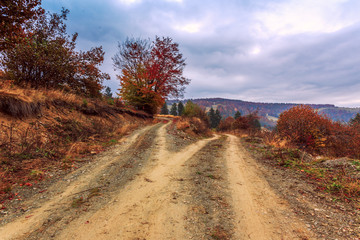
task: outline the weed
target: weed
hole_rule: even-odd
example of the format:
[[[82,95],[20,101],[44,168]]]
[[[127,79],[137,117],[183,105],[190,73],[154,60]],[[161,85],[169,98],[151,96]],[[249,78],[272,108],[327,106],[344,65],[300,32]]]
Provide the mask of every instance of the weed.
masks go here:
[[[343,187],[342,185],[334,182],[335,183],[330,184],[332,185],[327,186],[327,189],[331,191],[338,191],[342,189]]]
[[[107,101],[108,104],[111,105],[115,105],[114,99],[110,98],[108,98]]]
[[[210,235],[212,239],[217,240],[226,240],[230,238],[229,233],[226,231],[220,226],[216,226],[212,231]]]
[[[85,202],[83,198],[84,197],[78,197],[80,198],[75,198],[72,203],[71,206],[73,208],[78,208]]]
[[[215,178],[212,174],[210,174],[208,175],[206,176],[212,179],[216,179]]]
[[[100,194],[100,190],[97,186],[96,188],[92,188],[89,193],[89,195],[87,199],[89,199],[93,197],[101,195]]]
[[[12,190],[11,186],[7,186],[3,188],[2,191],[2,192],[6,193],[10,193]]]
[[[110,146],[116,144],[118,141],[116,139],[112,139],[107,142],[103,144],[105,145],[103,146]]]
[[[352,164],[358,166],[360,166],[360,161],[354,161],[356,160],[352,161]]]
[[[83,99],[82,105],[83,107],[87,107],[88,105],[88,101],[85,99]]]
[[[44,173],[43,171],[37,170],[31,170],[30,174],[29,174],[31,178],[36,179],[41,179],[43,177]]]

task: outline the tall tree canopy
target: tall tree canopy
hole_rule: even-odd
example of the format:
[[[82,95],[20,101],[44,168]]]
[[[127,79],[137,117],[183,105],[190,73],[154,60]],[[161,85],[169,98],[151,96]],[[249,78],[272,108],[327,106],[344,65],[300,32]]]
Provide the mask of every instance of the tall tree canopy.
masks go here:
[[[241,117],[241,113],[238,111],[237,111],[234,116],[234,118],[235,120],[240,117]]]
[[[165,101],[161,109],[160,113],[164,115],[168,115],[169,113],[168,106],[167,108],[167,104]]]
[[[119,79],[121,87],[120,94],[123,100],[136,107],[151,113],[155,113],[159,107],[163,104],[166,97],[182,97],[186,85],[191,81],[183,76],[183,70],[185,66],[185,61],[179,50],[178,44],[173,42],[172,38],[166,37],[156,37],[154,41],[147,39],[139,39],[132,38],[128,39],[124,42],[118,44],[118,51],[113,58],[114,67],[120,71]]]
[[[184,110],[184,106],[182,102],[180,101],[178,104],[178,115],[181,116],[183,115]]]
[[[174,116],[177,116],[178,114],[177,104],[176,103],[172,103],[174,104],[172,105],[170,110],[170,114]]]
[[[360,115],[358,112],[355,117],[351,119],[350,120],[349,122],[351,126],[360,126]]]
[[[40,6],[42,0],[1,0],[0,11],[0,52],[8,48],[13,47],[17,43],[24,32],[23,28],[26,23],[30,20],[36,19],[39,15],[43,14],[44,10]]]

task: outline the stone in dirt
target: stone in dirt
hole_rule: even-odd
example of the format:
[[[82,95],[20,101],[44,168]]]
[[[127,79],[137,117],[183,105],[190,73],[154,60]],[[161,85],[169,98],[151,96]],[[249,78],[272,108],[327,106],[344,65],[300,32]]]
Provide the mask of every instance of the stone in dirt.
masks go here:
[[[330,168],[339,167],[352,167],[351,159],[344,157],[345,158],[334,159],[323,161],[321,164],[327,167],[332,167]]]

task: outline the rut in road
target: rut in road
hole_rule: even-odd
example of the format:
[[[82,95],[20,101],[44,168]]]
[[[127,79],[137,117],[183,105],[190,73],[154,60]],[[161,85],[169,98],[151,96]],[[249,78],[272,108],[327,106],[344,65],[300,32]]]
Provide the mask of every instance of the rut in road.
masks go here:
[[[310,233],[308,233],[304,223],[296,218],[285,201],[279,198],[273,191],[265,179],[263,178],[260,170],[254,159],[245,154],[245,150],[239,142],[238,138],[232,135],[227,135],[229,139],[226,156],[228,168],[228,174],[233,208],[235,212],[235,230],[234,239],[254,239],[259,240],[282,239],[309,239]]]

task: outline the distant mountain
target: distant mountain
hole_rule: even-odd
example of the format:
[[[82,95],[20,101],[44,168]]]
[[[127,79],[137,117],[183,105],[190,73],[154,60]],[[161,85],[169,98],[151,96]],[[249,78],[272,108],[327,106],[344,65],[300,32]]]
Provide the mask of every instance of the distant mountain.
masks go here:
[[[268,126],[272,127],[276,125],[276,122],[279,116],[282,112],[300,104],[286,103],[263,103],[249,102],[240,100],[236,100],[219,98],[205,98],[201,99],[189,99],[199,105],[203,107],[208,111],[212,107],[219,110],[222,116],[225,118],[229,116],[234,116],[235,112],[238,111],[243,115],[253,112],[257,111],[260,117],[260,121],[263,126]],[[360,113],[360,108],[344,108],[329,104],[306,104],[319,111],[321,113],[325,114],[335,121],[347,122],[357,114],[355,113]],[[171,100],[166,102],[169,104],[172,104],[179,101]],[[189,100],[185,99],[181,101],[185,103]]]

